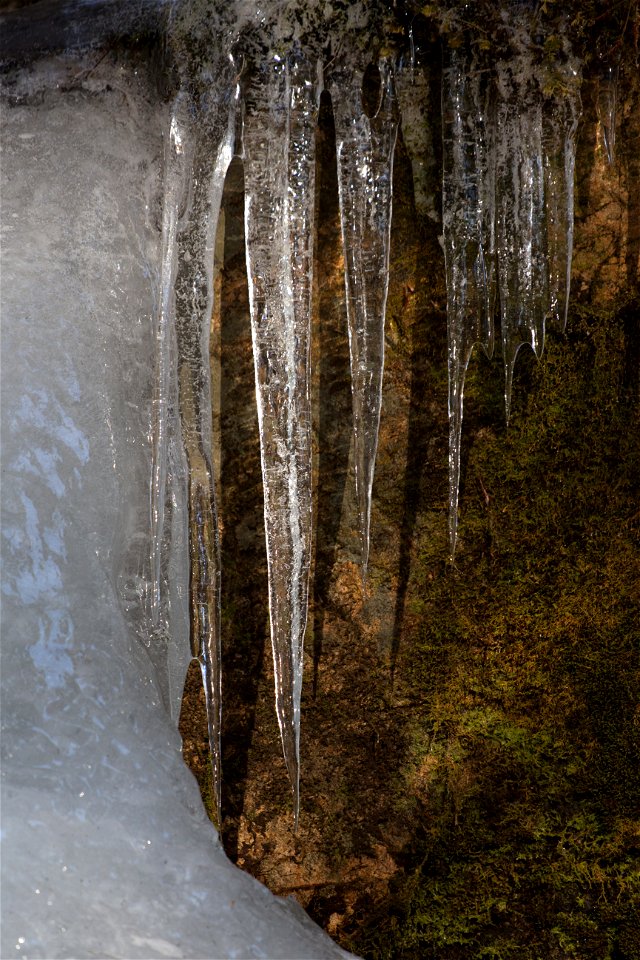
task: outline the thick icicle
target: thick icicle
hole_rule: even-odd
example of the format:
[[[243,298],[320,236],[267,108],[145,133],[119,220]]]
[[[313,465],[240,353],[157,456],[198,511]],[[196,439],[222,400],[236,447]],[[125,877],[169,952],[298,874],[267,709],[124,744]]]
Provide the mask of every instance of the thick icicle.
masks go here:
[[[320,90],[318,66],[298,52],[284,58],[274,57],[261,66],[247,97],[244,133],[246,246],[264,494],[264,508],[269,588],[270,624],[274,662],[276,707],[286,763],[294,794],[294,817],[297,825],[299,806],[299,763],[300,707],[311,544],[311,484],[312,458],[309,359],[313,250],[315,174],[315,131]]]
[[[449,540],[451,557],[455,551],[460,471],[460,454],[465,374],[474,345],[479,343],[490,357],[493,351],[494,333],[493,316],[495,282],[493,260],[493,182],[485,120],[489,97],[482,75],[463,46],[449,51],[443,74],[442,99],[443,129],[443,227],[447,290],[449,393]]]
[[[381,88],[380,103],[376,115],[369,119],[364,110],[362,101],[365,61],[360,54],[332,66],[330,87],[335,122],[339,196],[345,267],[345,276],[353,402],[355,477],[362,549],[362,574],[365,581],[368,563],[371,498],[381,409],[384,356],[384,329],[389,265],[393,159],[398,121],[392,71],[388,61],[380,60]]]
[[[179,428],[188,475],[188,511],[190,571],[190,626],[192,655],[200,664],[206,697],[210,747],[218,819],[221,814],[220,732],[221,728],[220,625],[220,570],[218,531],[211,449],[212,417],[210,392],[209,337],[212,302],[213,247],[225,174],[232,155],[235,108],[232,66],[228,62],[208,100],[181,90],[172,109],[165,158],[161,299],[158,313],[151,494],[152,622],[156,629],[162,620],[163,546],[167,486],[169,431],[169,396],[178,394]]]
[[[527,52],[516,54],[507,62],[499,63],[497,69],[498,98],[496,132],[496,243],[498,266],[503,355],[505,370],[505,405],[507,422],[510,414],[513,373],[517,354],[522,344],[528,343],[539,357],[544,345],[545,321],[549,305],[549,297],[542,133],[542,97],[531,56]]]

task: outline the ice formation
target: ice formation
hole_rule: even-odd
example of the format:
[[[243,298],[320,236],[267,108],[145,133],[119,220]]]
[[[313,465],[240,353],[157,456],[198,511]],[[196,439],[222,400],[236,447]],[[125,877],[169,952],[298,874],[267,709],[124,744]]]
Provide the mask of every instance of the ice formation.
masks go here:
[[[61,895],[28,869],[12,879],[8,951],[43,957],[55,917],[69,943],[84,943],[70,906],[89,874],[84,845],[104,858],[105,874],[94,881],[99,899],[128,903],[112,955],[206,955],[213,941],[225,955],[280,956],[285,948],[265,920],[248,948],[228,899],[218,903],[202,873],[223,861],[216,845],[194,854],[199,817],[183,811],[195,803],[179,769],[178,745],[160,701],[176,716],[188,659],[200,662],[207,701],[216,801],[220,818],[220,564],[213,465],[209,349],[214,240],[226,171],[235,151],[242,156],[245,174],[247,260],[264,490],[270,614],[278,720],[298,818],[300,705],[312,533],[312,455],[309,353],[313,278],[315,135],[320,91],[327,86],[334,111],[353,401],[353,448],[363,579],[368,567],[372,490],[381,408],[395,139],[400,119],[412,162],[419,213],[436,216],[427,183],[434,161],[431,129],[415,120],[428,109],[431,81],[416,58],[411,27],[405,51],[374,53],[362,40],[379,29],[375,5],[272,3],[149,3],[134,5],[66,4],[62,21],[24,69],[8,68],[4,215],[10,253],[3,255],[5,307],[5,463],[5,621],[12,640],[3,671],[13,679],[4,703],[4,741],[15,738],[7,768],[9,843],[19,864],[34,856],[42,829],[55,837],[48,855],[58,859],[69,890]],[[564,39],[551,75],[524,31],[505,16],[513,47],[505,59],[491,60],[463,37],[445,53],[442,82],[443,150],[443,224],[449,328],[449,540],[455,550],[465,373],[476,343],[491,355],[498,304],[508,419],[514,363],[522,343],[541,354],[547,320],[566,323],[573,236],[573,183],[580,71]],[[172,64],[162,96],[146,75],[101,46],[116,18],[122,37],[156,29],[166,38]],[[134,906],[150,876],[166,896],[177,887],[177,915],[197,914],[189,943],[181,941],[183,925],[157,906]],[[616,75],[612,67],[602,73],[598,106],[610,161],[614,156]],[[90,949],[101,949],[116,933],[97,910]],[[249,880],[229,879],[243,905],[257,895]],[[29,52],[29,29],[13,32],[12,56]],[[378,102],[367,109],[362,88],[378,73]],[[304,956],[332,956],[331,945],[311,939]],[[107,821],[104,845],[91,836],[91,825]],[[118,862],[135,859],[123,886]],[[225,934],[197,904],[224,918]],[[17,825],[30,808],[28,841]],[[290,936],[308,936],[291,920]]]
[[[161,278],[156,325],[156,361],[153,416],[150,549],[152,561],[152,575],[150,640],[169,629],[163,602],[169,580],[163,558],[171,539],[165,523],[170,437],[179,441],[176,457],[184,460],[183,469],[174,472],[174,483],[186,475],[190,569],[189,600],[191,654],[200,664],[207,703],[209,738],[217,812],[221,821],[221,746],[220,552],[215,487],[212,466],[212,425],[209,350],[210,319],[212,311],[214,243],[225,177],[234,149],[237,91],[235,63],[227,57],[218,62],[215,77],[203,95],[185,77],[171,108],[165,135]],[[172,396],[178,413],[171,421],[170,414]]]
[[[566,326],[569,301],[574,225],[574,181],[576,146],[576,136],[580,112],[579,83],[579,66],[572,58],[565,65],[567,95],[555,101],[544,117],[543,136],[547,230],[547,250],[549,277],[550,317],[563,332]]]
[[[243,139],[245,168],[245,208],[247,261],[264,496],[264,513],[268,568],[270,621],[275,677],[275,701],[286,763],[294,794],[294,817],[297,824],[299,805],[299,746],[304,634],[307,618],[311,539],[311,493],[312,452],[309,353],[310,348],[315,186],[315,132],[320,91],[319,62],[297,50],[285,57],[276,55],[261,65],[248,91]]]
[[[363,82],[367,60],[363,53],[351,51],[334,59],[329,87],[332,97],[336,136],[339,196],[343,243],[353,402],[354,469],[359,514],[363,580],[366,576],[369,554],[371,499],[380,420],[384,358],[384,331],[387,294],[390,241],[393,161],[397,125],[397,112],[391,63],[380,60],[380,100],[371,119],[365,112],[363,104]]]
[[[494,164],[491,156],[490,89],[484,75],[464,48],[450,50],[443,74],[443,230],[447,287],[449,390],[449,530],[450,548],[453,553],[456,538],[464,382],[465,374],[474,345],[478,342],[490,357],[493,351],[494,331],[493,317],[495,297],[494,234]]]
[[[158,318],[180,314],[163,288],[171,273],[166,240],[175,228],[180,251],[207,255],[208,237],[188,234],[178,148],[191,135],[181,118],[194,115],[179,102],[172,112],[156,97],[143,70],[124,59],[104,58],[89,51],[85,58],[47,58],[10,77],[3,106],[2,401],[3,478],[2,549],[2,957],[50,958],[345,957],[293,901],[279,899],[229,862],[205,814],[195,782],[183,763],[175,720],[189,658],[189,560],[185,537],[191,525],[191,563],[203,576],[191,580],[192,612],[197,611],[215,553],[208,468],[199,440],[185,440],[193,471],[190,480],[175,434],[191,429],[205,385],[177,363],[178,330],[158,336]],[[154,582],[149,545],[149,489],[154,460],[165,446],[166,501],[161,563],[161,630],[150,629]],[[157,422],[157,347],[167,363],[161,407],[170,427],[161,442],[151,443],[150,425]],[[190,310],[182,332],[197,367],[204,349],[201,310]],[[215,202],[215,177],[187,200],[191,206]],[[204,613],[197,643],[207,644],[210,630]],[[200,146],[196,138],[186,155],[197,168]],[[170,163],[163,165],[163,137],[168,144]],[[183,380],[180,412],[176,394]]]
[[[516,358],[521,346],[527,343],[538,357],[543,351],[546,322],[555,318],[564,328],[568,305],[573,239],[573,188],[576,131],[580,108],[579,65],[566,45],[555,62],[553,78],[539,62],[539,53],[523,34],[520,19],[508,24],[514,32],[511,55],[489,67],[462,42],[448,52],[443,75],[443,228],[447,278],[449,349],[449,542],[452,556],[456,542],[464,379],[473,347],[478,342],[489,355],[493,347],[494,303],[497,291],[505,380],[505,406],[507,422],[510,416],[513,376]]]
[[[152,578],[150,604],[150,620],[155,629],[160,629],[162,581],[162,552],[164,536],[168,457],[169,403],[172,358],[175,354],[174,331],[174,289],[177,261],[177,232],[180,215],[185,213],[191,166],[188,150],[191,145],[187,132],[186,104],[184,97],[177,101],[171,113],[165,143],[161,274],[159,302],[156,309],[155,328],[155,374],[152,431],[152,472],[150,496],[150,549]]]
[[[610,164],[614,164],[615,156],[616,115],[617,109],[617,94],[619,67],[619,63],[604,60],[601,66],[597,102],[597,109],[600,122],[607,159]]]

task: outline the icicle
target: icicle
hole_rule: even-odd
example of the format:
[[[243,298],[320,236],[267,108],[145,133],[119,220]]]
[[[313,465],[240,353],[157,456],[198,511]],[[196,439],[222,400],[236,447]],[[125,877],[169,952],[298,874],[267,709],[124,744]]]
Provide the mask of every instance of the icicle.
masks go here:
[[[155,336],[156,348],[152,435],[152,474],[150,496],[150,541],[152,591],[151,602],[151,618],[152,630],[160,630],[162,601],[162,566],[168,454],[169,402],[172,354],[175,350],[174,305],[174,287],[177,259],[176,239],[179,220],[186,212],[191,169],[188,96],[180,92],[171,111],[169,129],[165,144],[162,240],[162,255],[159,302],[157,312]]]
[[[362,549],[362,575],[365,582],[368,562],[371,497],[381,408],[384,355],[384,325],[388,285],[393,159],[397,127],[397,115],[391,67],[385,59],[380,62],[381,82],[380,105],[374,117],[370,119],[362,109],[363,61],[360,57],[333,65],[330,84],[336,133],[339,197],[345,265],[345,278],[353,399],[355,476]]]
[[[493,311],[494,274],[493,265],[493,185],[485,120],[487,94],[479,71],[466,50],[462,47],[449,51],[443,74],[442,101],[443,125],[443,226],[447,290],[449,394],[449,543],[452,558],[455,551],[460,470],[460,452],[465,374],[474,345],[480,343],[488,356],[492,356],[494,340]]]
[[[496,241],[500,296],[500,311],[505,379],[505,404],[507,423],[510,416],[513,373],[517,354],[522,344],[528,343],[537,355],[541,355],[544,345],[545,323],[549,302],[542,138],[542,98],[535,77],[534,65],[530,56],[524,53],[516,55],[507,63],[499,63],[497,72],[499,97],[496,126]]]
[[[304,631],[306,626],[311,539],[311,476],[312,464],[309,365],[315,182],[315,132],[320,89],[317,66],[296,52],[285,59],[275,57],[263,65],[247,98],[244,135],[247,261],[264,492],[264,509],[268,569],[271,636],[274,660],[276,705],[285,759],[294,794],[294,818],[297,827],[299,808],[299,743]]]
[[[536,65],[526,34],[513,33],[518,47],[509,61],[496,64],[495,81],[487,82],[466,40],[448,52],[443,75],[443,225],[448,298],[450,451],[449,456],[449,537],[452,556],[456,542],[464,379],[473,346],[479,342],[489,354],[493,344],[493,307],[499,277],[502,343],[505,372],[505,406],[509,420],[514,365],[521,344],[528,343],[539,357],[544,345],[546,318],[552,316],[566,324],[573,240],[573,188],[576,131],[580,108],[578,63],[571,55],[567,43],[551,68]]]
[[[543,126],[545,183],[549,277],[550,312],[562,331],[566,326],[569,299],[573,245],[574,201],[574,178],[577,128],[580,112],[580,76],[577,62],[570,58],[564,67],[565,81],[562,92],[550,99]]]
[[[613,164],[615,160],[615,147],[617,100],[617,92],[619,68],[619,63],[604,63],[601,67],[599,81],[597,103],[597,111],[602,131],[605,149],[609,164]]]
[[[151,544],[153,575],[152,619],[156,628],[162,619],[162,602],[164,507],[167,494],[167,474],[170,390],[177,392],[180,418],[179,430],[188,471],[188,495],[190,574],[190,623],[192,655],[200,662],[206,696],[210,746],[218,821],[221,816],[220,724],[221,710],[220,655],[220,570],[218,532],[211,450],[212,421],[209,355],[209,340],[213,278],[213,247],[224,180],[232,155],[235,107],[230,66],[221,72],[216,87],[209,93],[211,104],[200,97],[198,103],[184,90],[177,96],[172,112],[166,152],[163,227],[161,299],[157,329],[157,352],[151,490]]]
[[[189,474],[189,491],[190,601],[191,654],[199,662],[206,701],[209,741],[214,791],[218,825],[222,823],[221,806],[221,658],[220,635],[220,553],[215,495],[210,472],[191,470]]]
[[[410,51],[408,62],[404,63],[396,75],[396,90],[401,120],[403,140],[411,162],[414,192],[414,200],[417,213],[438,222],[439,215],[436,209],[435,197],[432,185],[435,180],[435,171],[436,163],[431,124],[427,121],[431,111],[431,93],[429,76],[419,58],[420,51],[415,46],[411,28],[409,33]]]

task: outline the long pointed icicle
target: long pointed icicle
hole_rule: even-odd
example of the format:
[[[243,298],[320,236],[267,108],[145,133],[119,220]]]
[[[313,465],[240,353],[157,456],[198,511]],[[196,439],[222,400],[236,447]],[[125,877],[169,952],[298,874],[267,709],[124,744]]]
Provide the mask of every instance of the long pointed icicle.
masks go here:
[[[609,164],[613,164],[615,160],[615,149],[617,102],[617,94],[619,70],[619,63],[604,61],[601,66],[598,89],[597,104],[597,112],[602,131],[605,150]]]
[[[178,378],[181,433],[188,469],[189,554],[190,558],[190,627],[192,656],[199,661],[206,699],[210,750],[217,815],[221,823],[221,648],[220,625],[220,551],[214,477],[212,467],[212,418],[209,349],[210,321],[212,309],[214,243],[225,177],[233,152],[235,107],[233,78],[222,72],[209,103],[199,103],[197,121],[186,135],[193,138],[189,214],[177,233],[178,261],[175,285]]]
[[[539,358],[544,346],[545,321],[549,305],[549,283],[547,262],[546,223],[542,137],[542,96],[537,83],[534,66],[530,54],[516,54],[507,62],[499,63],[497,68],[498,92],[496,143],[497,161],[496,168],[496,236],[500,297],[500,311],[505,379],[505,406],[507,423],[510,415],[513,373],[517,355],[521,346],[528,343]]]
[[[562,91],[549,99],[543,125],[545,195],[547,218],[547,243],[549,270],[550,313],[561,331],[565,331],[569,301],[573,243],[574,213],[574,179],[577,129],[581,106],[580,95],[580,75],[579,64],[569,55],[562,67]]]
[[[487,96],[479,71],[464,47],[450,50],[443,74],[442,112],[443,116],[443,226],[447,289],[449,392],[449,544],[452,558],[456,545],[464,384],[466,371],[474,345],[480,343],[488,355],[492,355],[494,339],[493,310],[493,246],[492,221],[493,201],[485,115]]]
[[[286,59],[275,57],[263,65],[248,95],[244,134],[247,261],[264,492],[264,508],[269,587],[270,625],[274,661],[276,706],[286,764],[294,795],[294,819],[297,827],[299,811],[299,745],[304,633],[306,629],[311,541],[311,482],[312,460],[309,364],[315,184],[315,135],[319,94],[318,67],[303,55],[291,53]]]
[[[169,436],[169,403],[172,357],[175,353],[174,286],[177,263],[177,234],[179,221],[186,211],[192,161],[189,153],[192,145],[187,136],[189,105],[188,96],[181,92],[176,99],[171,110],[169,129],[165,144],[162,240],[162,255],[159,299],[155,330],[156,348],[152,435],[152,471],[150,495],[151,617],[152,630],[160,629],[162,616],[162,570]]]
[[[363,583],[366,579],[369,555],[371,498],[381,410],[384,357],[384,330],[389,266],[393,159],[398,121],[391,66],[385,59],[380,62],[381,82],[380,105],[374,117],[370,118],[364,113],[362,102],[364,65],[361,57],[336,64],[332,69],[330,89],[335,120],[339,197],[345,265],[345,276],[353,403],[355,477],[362,551],[361,560]]]

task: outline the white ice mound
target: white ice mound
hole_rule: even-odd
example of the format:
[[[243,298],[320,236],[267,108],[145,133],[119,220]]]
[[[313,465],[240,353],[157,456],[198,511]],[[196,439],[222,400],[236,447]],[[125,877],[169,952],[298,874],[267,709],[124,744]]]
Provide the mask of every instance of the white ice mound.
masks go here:
[[[229,863],[203,810],[195,782],[182,761],[174,718],[188,659],[186,548],[178,535],[171,545],[170,637],[138,635],[152,579],[148,551],[150,458],[154,368],[153,317],[159,295],[163,121],[142,80],[119,65],[101,82],[98,70],[65,84],[67,64],[38,66],[38,71],[57,70],[42,83],[31,73],[23,90],[12,91],[3,110],[2,275],[2,554],[3,558],[2,691],[2,958],[302,958],[347,956],[291,901],[281,900]],[[185,505],[179,457],[169,452],[172,486],[169,523],[182,530]]]

